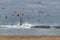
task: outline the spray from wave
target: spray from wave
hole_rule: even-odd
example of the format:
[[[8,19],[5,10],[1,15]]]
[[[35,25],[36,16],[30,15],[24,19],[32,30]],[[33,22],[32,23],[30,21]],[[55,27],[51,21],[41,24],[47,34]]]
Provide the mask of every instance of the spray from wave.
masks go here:
[[[31,28],[33,26],[37,26],[35,25],[40,26],[60,26],[60,24],[54,23],[30,23],[26,22],[21,25],[19,25],[19,23],[16,25],[0,25],[0,28]]]
[[[32,28],[30,27],[34,25],[29,23],[25,22],[27,23],[23,23],[22,25],[19,25],[19,23],[16,25],[0,25],[0,28]]]

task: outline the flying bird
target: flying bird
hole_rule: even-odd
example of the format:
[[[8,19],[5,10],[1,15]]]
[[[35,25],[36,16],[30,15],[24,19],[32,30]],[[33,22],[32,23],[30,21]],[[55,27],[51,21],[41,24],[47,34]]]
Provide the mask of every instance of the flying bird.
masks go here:
[[[46,12],[47,14],[45,15],[50,16],[47,12],[46,10]]]
[[[24,9],[24,8],[19,12],[22,13]]]
[[[43,10],[41,13],[44,14]]]
[[[7,16],[5,16],[5,19],[7,19]]]
[[[50,16],[48,13],[47,16]]]
[[[5,8],[0,8],[3,10],[5,10]]]
[[[44,14],[44,11],[40,11],[42,10],[38,11],[38,13]]]
[[[22,13],[21,15],[23,16],[25,14]]]
[[[19,17],[19,14],[16,15]]]
[[[41,2],[38,2],[38,4],[41,4]]]
[[[40,13],[41,13],[41,9],[40,11],[37,12]]]
[[[15,16],[13,13],[12,16]]]
[[[18,13],[16,11],[13,13]]]

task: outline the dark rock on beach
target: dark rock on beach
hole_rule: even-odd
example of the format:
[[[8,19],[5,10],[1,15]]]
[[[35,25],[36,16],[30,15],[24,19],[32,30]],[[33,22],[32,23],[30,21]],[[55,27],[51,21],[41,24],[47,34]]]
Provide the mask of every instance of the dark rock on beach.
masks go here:
[[[30,28],[50,28],[50,26],[33,26]]]
[[[55,27],[53,28],[60,29],[60,26],[53,26]]]

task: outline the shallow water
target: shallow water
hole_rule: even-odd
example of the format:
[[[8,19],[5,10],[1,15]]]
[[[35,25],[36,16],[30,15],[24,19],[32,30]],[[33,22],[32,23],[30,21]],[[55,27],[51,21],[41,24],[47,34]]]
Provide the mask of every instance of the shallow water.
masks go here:
[[[22,29],[16,28],[11,28],[9,29],[0,29],[0,35],[34,35],[39,36],[43,35],[52,36],[60,36],[60,30],[59,32],[60,29],[26,29],[20,28]]]

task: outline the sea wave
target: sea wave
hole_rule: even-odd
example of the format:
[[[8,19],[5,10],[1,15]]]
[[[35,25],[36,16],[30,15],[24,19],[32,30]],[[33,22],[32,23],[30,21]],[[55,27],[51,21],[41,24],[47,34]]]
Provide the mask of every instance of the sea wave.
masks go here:
[[[31,28],[32,24],[26,23],[25,23],[21,25],[19,25],[19,23],[16,25],[0,25],[0,28]]]
[[[19,23],[16,25],[0,25],[0,28],[31,28],[33,26],[52,26],[50,27],[55,26],[60,26],[59,24],[55,23],[39,23],[41,24],[37,23],[30,23],[26,22],[21,25],[19,25]]]

